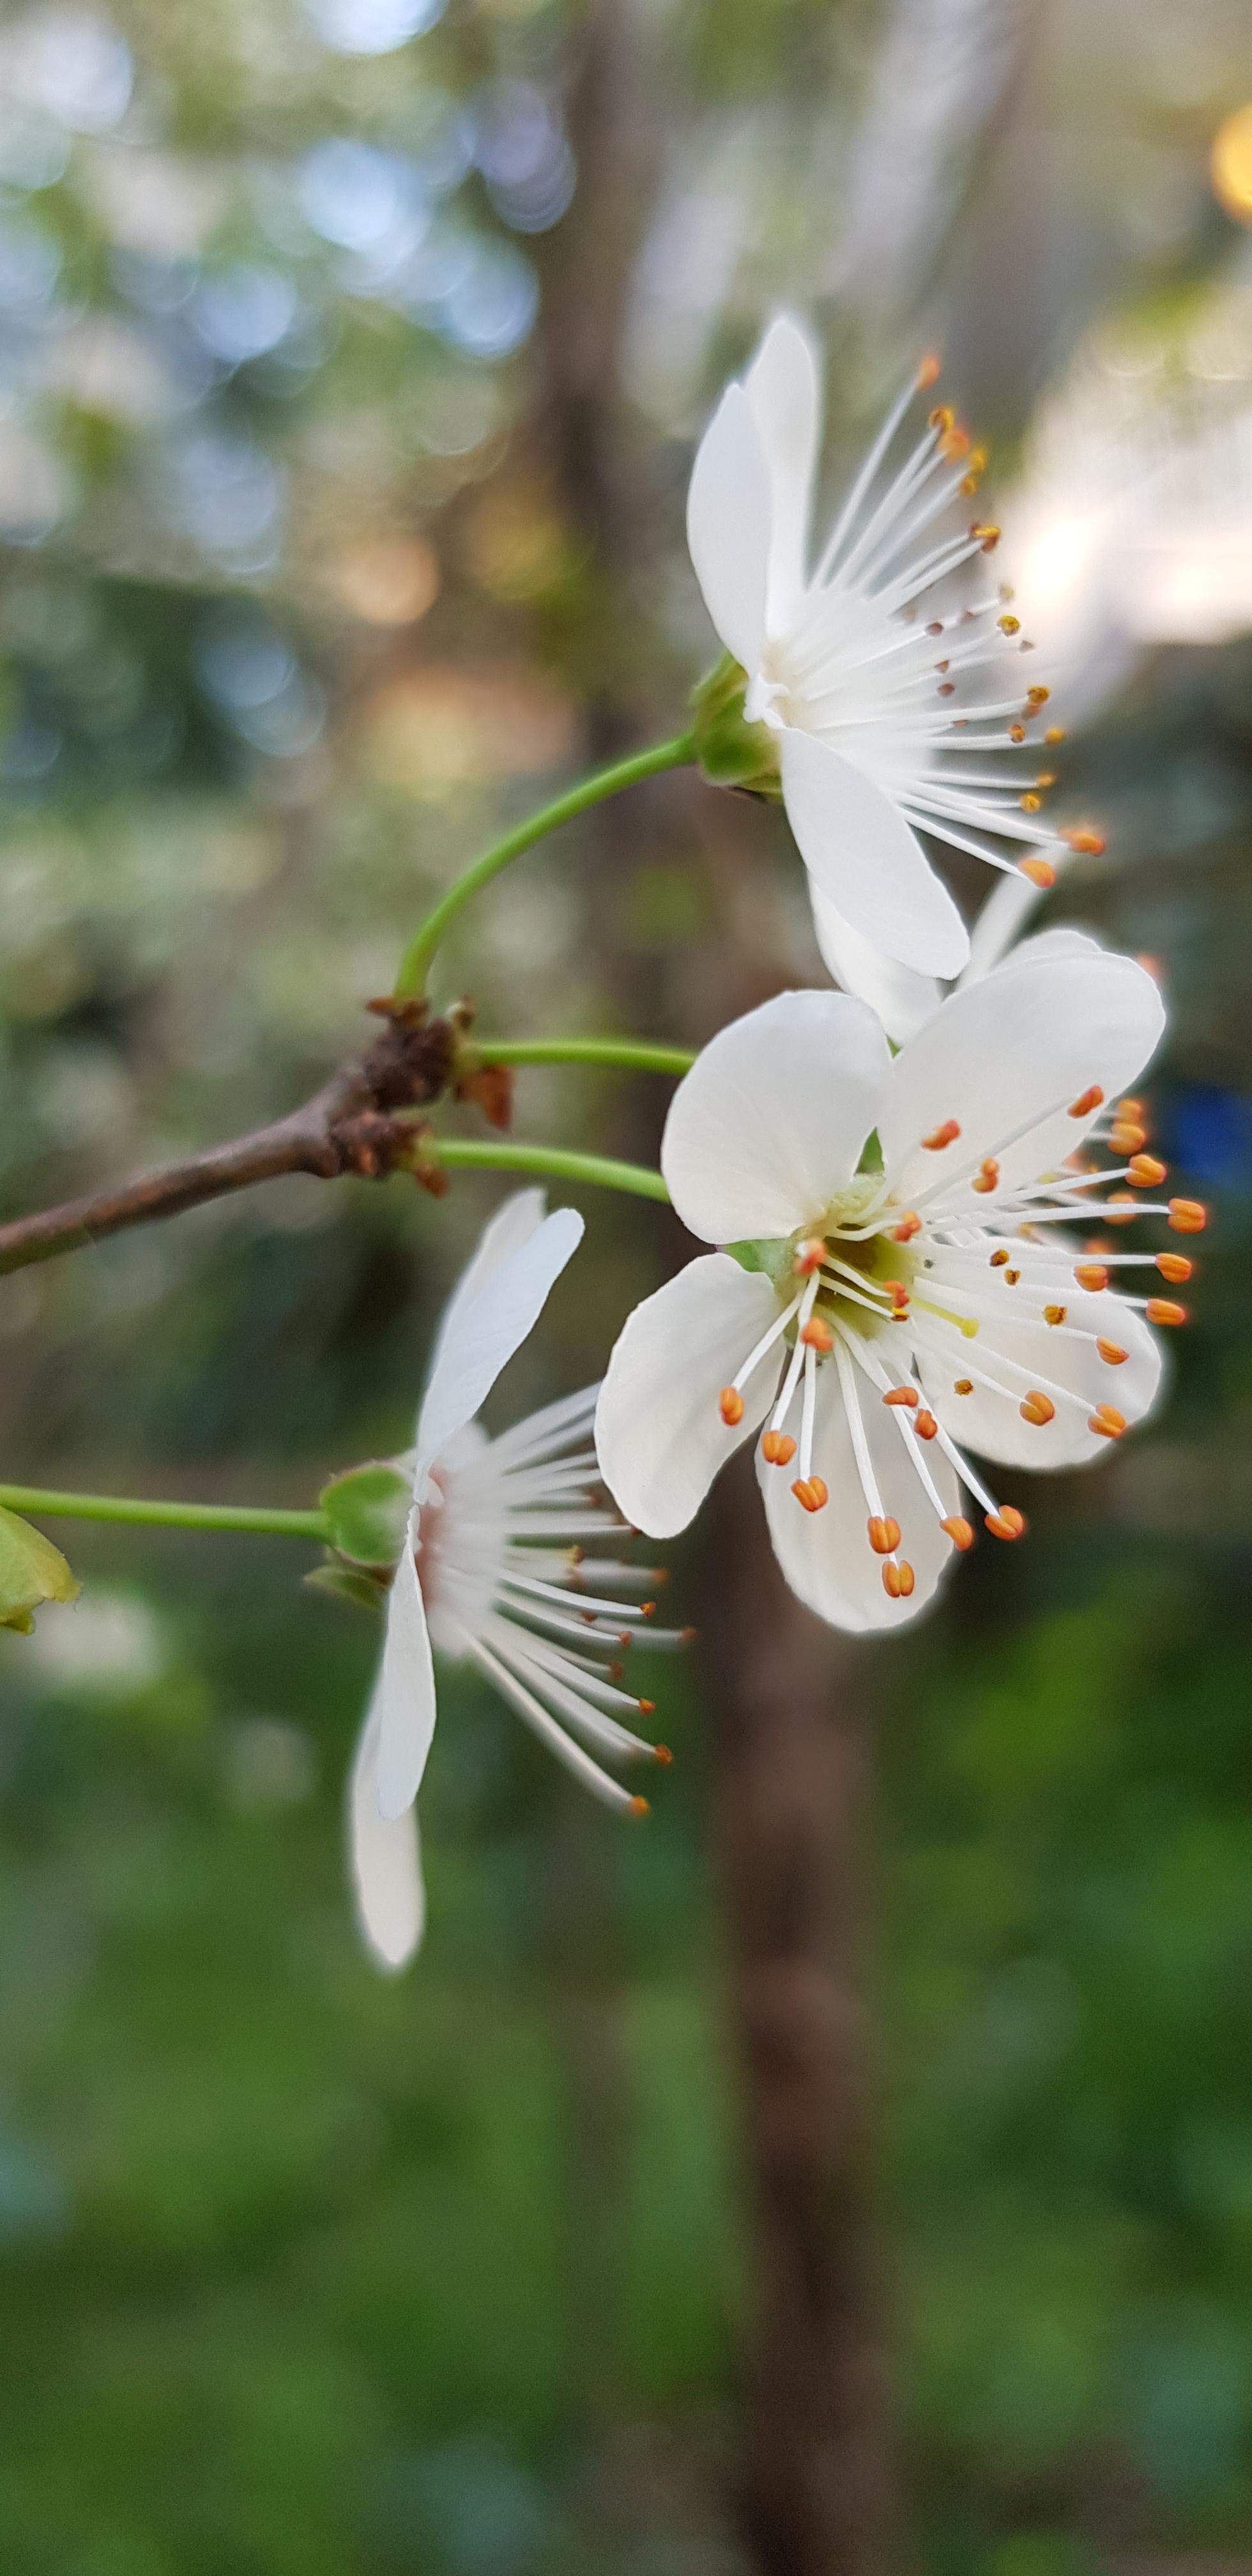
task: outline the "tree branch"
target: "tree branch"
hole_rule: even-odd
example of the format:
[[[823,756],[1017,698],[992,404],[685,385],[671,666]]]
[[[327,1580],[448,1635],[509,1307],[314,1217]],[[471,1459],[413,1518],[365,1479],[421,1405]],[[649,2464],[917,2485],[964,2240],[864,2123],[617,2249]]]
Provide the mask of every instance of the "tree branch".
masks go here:
[[[350,1174],[377,1178],[395,1169],[412,1144],[412,1122],[403,1114],[437,1099],[452,1075],[460,1030],[455,1018],[429,1018],[421,1006],[377,1005],[387,1025],[364,1057],[341,1068],[312,1098],[283,1119],[120,1184],[0,1226],[0,1274],[11,1272],[285,1174],[304,1173],[327,1179]]]

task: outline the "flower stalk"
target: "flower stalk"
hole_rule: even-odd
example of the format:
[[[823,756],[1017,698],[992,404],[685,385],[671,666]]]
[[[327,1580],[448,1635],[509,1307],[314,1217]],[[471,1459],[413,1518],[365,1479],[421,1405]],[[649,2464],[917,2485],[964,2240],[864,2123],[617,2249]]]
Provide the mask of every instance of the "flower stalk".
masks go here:
[[[426,1180],[443,1169],[490,1169],[547,1177],[604,1188],[665,1202],[669,1195],[662,1173],[650,1167],[576,1150],[529,1143],[422,1136],[420,1174]]]
[[[67,1518],[103,1523],[278,1536],[313,1543],[328,1543],[331,1527],[321,1510],[300,1511],[262,1506],[199,1504],[164,1499],[97,1495],[5,1483],[0,1486],[0,1507],[37,1518]]]

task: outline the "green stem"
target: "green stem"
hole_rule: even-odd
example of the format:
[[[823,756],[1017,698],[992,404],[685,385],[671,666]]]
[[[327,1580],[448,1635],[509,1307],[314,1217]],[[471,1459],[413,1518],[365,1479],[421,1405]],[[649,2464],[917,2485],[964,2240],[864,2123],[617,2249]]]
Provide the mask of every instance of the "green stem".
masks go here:
[[[491,846],[457,879],[428,914],[405,953],[396,979],[395,999],[410,999],[422,995],[432,960],[448,928],[463,906],[510,862],[563,823],[632,784],[663,771],[687,764],[695,758],[694,735],[687,733],[629,757],[589,776],[556,798]]]
[[[298,1511],[264,1507],[196,1504],[154,1499],[104,1496],[0,1484],[0,1506],[21,1514],[133,1525],[266,1534],[315,1542],[329,1541],[329,1525],[321,1511]]]
[[[474,1038],[474,1051],[485,1063],[511,1066],[576,1064],[644,1070],[670,1075],[684,1075],[696,1059],[692,1050],[652,1042],[606,1037],[579,1037],[505,1041]]]
[[[599,1186],[661,1201],[668,1200],[668,1191],[659,1170],[571,1149],[519,1143],[423,1137],[423,1158],[436,1167],[501,1170],[538,1174],[577,1183]]]

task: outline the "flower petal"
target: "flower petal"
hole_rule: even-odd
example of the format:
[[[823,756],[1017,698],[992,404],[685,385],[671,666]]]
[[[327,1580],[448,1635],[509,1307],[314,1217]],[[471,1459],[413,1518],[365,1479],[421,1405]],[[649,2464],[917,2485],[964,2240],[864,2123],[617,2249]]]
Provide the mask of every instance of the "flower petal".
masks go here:
[[[959,911],[926,858],[917,837],[888,792],[826,740],[797,728],[786,728],[779,737],[783,800],[801,854],[822,890],[856,931],[892,961],[925,973],[951,978],[964,966],[970,945]]]
[[[786,313],[772,320],[743,383],[769,475],[772,506],[772,540],[769,559],[767,621],[770,633],[780,634],[792,623],[803,591],[811,497],[820,426],[821,396],[817,353],[803,325]]]
[[[891,961],[852,928],[810,875],[809,886],[816,940],[824,962],[837,983],[869,1004],[897,1045],[916,1032],[939,1006],[944,990],[937,979]]]
[[[413,1511],[388,1598],[385,1639],[371,1710],[378,1726],[377,1781],[380,1816],[390,1821],[398,1817],[416,1796],[428,1757],[436,1719],[435,1683],[427,1621],[415,1563],[419,1518]]]
[[[780,1311],[776,1293],[764,1274],[746,1271],[726,1253],[701,1256],[632,1312],[610,1358],[596,1413],[596,1445],[603,1477],[628,1522],[652,1536],[667,1537],[687,1526],[722,1463],[753,1433],[767,1411],[778,1383],[781,1344],[765,1356],[744,1388],[744,1418],[732,1429],[723,1424],[718,1398]]]
[[[502,1236],[512,1233],[511,1247],[482,1268],[470,1294],[466,1293],[487,1248],[486,1236],[447,1309],[418,1422],[415,1490],[419,1490],[423,1472],[440,1450],[476,1414],[501,1371],[532,1329],[556,1280],[577,1247],[584,1230],[583,1220],[573,1209],[559,1209],[523,1236],[524,1213],[514,1209],[510,1227],[502,1227]]]
[[[856,1465],[840,1381],[832,1360],[819,1371],[812,1468],[827,1484],[829,1501],[817,1514],[807,1513],[790,1489],[796,1467],[771,1467],[758,1456],[758,1469],[772,1542],[787,1582],[803,1603],[831,1625],[859,1632],[900,1627],[928,1606],[953,1550],[907,1452],[898,1424],[873,1387],[857,1371],[856,1382],[869,1450],[885,1511],[899,1520],[902,1536],[898,1554],[914,1568],[915,1588],[910,1598],[892,1601],[883,1587],[883,1560],[870,1548],[867,1531],[868,1511]],[[926,1463],[950,1516],[960,1509],[957,1478],[933,1442]]]
[[[851,996],[826,992],[789,992],[729,1024],[711,1040],[675,1090],[660,1149],[662,1169],[677,1213],[691,1232],[712,1243],[784,1237],[817,1219],[854,1174],[867,1136],[876,1123],[891,1058],[882,1029],[867,1005]]]
[[[419,1946],[424,1928],[425,1901],[415,1809],[411,1805],[397,1818],[385,1819],[379,1810],[377,1765],[380,1725],[377,1705],[371,1707],[361,1733],[348,1787],[349,1860],[358,1921],[363,1936],[378,1962],[392,1972],[403,1967]]]
[[[1162,1349],[1140,1313],[1106,1290],[1094,1295],[1080,1290],[1070,1277],[1059,1283],[1055,1269],[1031,1272],[1028,1249],[1015,1242],[1012,1248],[1021,1274],[1017,1287],[1004,1285],[1005,1271],[990,1269],[987,1256],[946,1255],[927,1277],[927,1299],[963,1312],[976,1300],[979,1334],[970,1342],[954,1328],[927,1319],[926,1339],[918,1344],[918,1369],[930,1406],[950,1436],[978,1454],[1003,1464],[1042,1470],[1066,1468],[1107,1453],[1113,1443],[1088,1427],[1096,1405],[1111,1403],[1133,1424],[1145,1416],[1160,1389]],[[1042,1426],[1025,1421],[1020,1412],[1021,1401],[1036,1388],[1055,1403],[1054,1417]],[[957,1396],[954,1383],[983,1366],[1007,1393],[975,1383],[971,1395]],[[1119,1365],[1101,1358],[1096,1342],[1073,1338],[1075,1328],[1100,1337],[1129,1354]],[[1050,1327],[1041,1316],[1045,1301],[1065,1305],[1065,1327]]]
[[[759,660],[764,634],[771,533],[770,478],[748,397],[740,384],[728,386],[697,450],[688,494],[687,531],[691,559],[713,624],[724,645],[751,674]]]
[[[955,1185],[987,1155],[998,1159],[1004,1184],[1035,1178],[1059,1166],[1080,1144],[1097,1111],[1081,1121],[1068,1117],[1068,1105],[1095,1083],[1111,1099],[1142,1069],[1165,1027],[1161,998],[1150,976],[1129,958],[1100,952],[1012,962],[952,995],[892,1063],[880,1131],[885,1168],[898,1195],[907,1198],[944,1177],[950,1165]],[[920,1139],[950,1118],[959,1122],[960,1138],[940,1154],[924,1149]],[[1020,1143],[1007,1142],[1025,1128]]]

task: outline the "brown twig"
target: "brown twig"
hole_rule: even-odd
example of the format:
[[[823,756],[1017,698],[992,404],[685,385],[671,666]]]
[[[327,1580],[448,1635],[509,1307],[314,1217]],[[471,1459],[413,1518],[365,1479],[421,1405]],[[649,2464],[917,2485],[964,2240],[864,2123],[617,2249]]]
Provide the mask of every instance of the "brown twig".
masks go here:
[[[49,1259],[130,1228],[172,1217],[194,1206],[285,1174],[306,1173],[327,1180],[349,1174],[377,1178],[397,1169],[413,1143],[412,1110],[435,1101],[452,1079],[464,1015],[430,1019],[418,1005],[400,1009],[387,1003],[370,1005],[384,1016],[386,1025],[364,1057],[341,1068],[310,1100],[280,1120],[120,1184],[0,1226],[0,1275]]]

